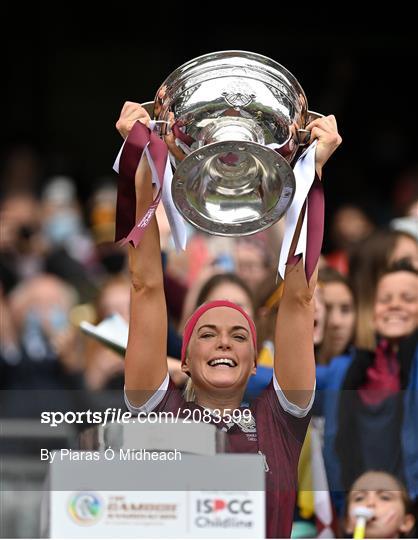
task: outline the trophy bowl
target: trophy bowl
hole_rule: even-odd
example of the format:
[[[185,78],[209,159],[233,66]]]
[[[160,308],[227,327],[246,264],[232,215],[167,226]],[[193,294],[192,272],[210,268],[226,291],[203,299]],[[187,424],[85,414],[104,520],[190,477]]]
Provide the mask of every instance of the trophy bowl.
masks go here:
[[[222,236],[245,236],[264,230],[280,219],[291,204],[295,191],[295,177],[291,166],[300,146],[305,145],[310,136],[304,127],[317,115],[308,111],[306,95],[295,77],[284,67],[270,58],[250,52],[232,50],[210,53],[191,60],[173,71],[159,88],[151,111],[162,136],[168,133],[171,112],[176,122],[171,126],[185,157],[181,161],[175,160],[176,169],[172,184],[172,197],[177,208],[186,220],[200,230]]]

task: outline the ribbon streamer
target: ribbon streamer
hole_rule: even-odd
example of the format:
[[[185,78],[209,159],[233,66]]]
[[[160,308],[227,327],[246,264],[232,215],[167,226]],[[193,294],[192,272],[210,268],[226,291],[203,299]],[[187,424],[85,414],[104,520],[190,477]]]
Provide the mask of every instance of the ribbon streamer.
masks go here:
[[[162,197],[163,203],[177,250],[185,249],[187,241],[187,230],[183,219],[174,204],[171,193],[172,173],[167,146],[157,135],[140,122],[136,122],[115,160],[114,170],[119,173],[115,241],[131,242],[136,248]],[[306,278],[308,282],[315,268],[321,252],[324,226],[324,200],[322,184],[315,174],[316,141],[301,154],[294,167],[296,190],[292,203],[286,214],[284,236],[279,256],[278,273],[283,279],[291,245],[299,217],[306,203],[301,231],[294,255],[303,257]],[[145,153],[152,171],[153,181],[159,188],[158,194],[143,217],[135,224],[136,201],[135,184],[135,174],[140,161]],[[175,123],[172,128],[178,145],[191,152],[189,145],[193,143],[191,137],[183,133]]]
[[[315,141],[301,155],[295,165],[294,170],[296,185],[296,191],[292,203],[286,213],[284,235],[279,258],[278,272],[283,280],[290,250],[299,217],[306,202],[303,220],[298,242],[293,256],[302,256],[304,263],[306,277],[308,282],[315,268],[320,255],[322,245],[324,222],[324,201],[322,184],[315,173],[315,153],[317,142]]]
[[[115,241],[120,241],[122,245],[130,242],[135,248],[139,243],[162,197],[163,202],[174,240],[177,249],[185,249],[187,238],[185,223],[175,207],[171,195],[172,172],[168,158],[168,150],[166,144],[157,135],[152,132],[142,123],[136,122],[124,143],[114,163],[114,170],[119,174],[118,183],[118,191],[116,217],[116,228]],[[152,180],[159,188],[157,195],[143,217],[135,224],[136,201],[135,182],[135,174],[140,161],[145,154],[152,172]]]

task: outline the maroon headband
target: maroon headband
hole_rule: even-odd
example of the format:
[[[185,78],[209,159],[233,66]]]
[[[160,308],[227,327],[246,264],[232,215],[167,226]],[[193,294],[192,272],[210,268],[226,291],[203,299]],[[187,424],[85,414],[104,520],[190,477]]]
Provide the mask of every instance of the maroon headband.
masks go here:
[[[232,302],[225,300],[218,300],[214,301],[208,302],[198,308],[191,316],[186,323],[183,335],[183,339],[181,355],[181,362],[184,363],[186,357],[186,353],[192,333],[197,322],[202,315],[207,311],[213,308],[220,307],[228,307],[237,310],[245,317],[249,324],[255,351],[257,350],[257,340],[255,324],[249,315],[238,305]]]

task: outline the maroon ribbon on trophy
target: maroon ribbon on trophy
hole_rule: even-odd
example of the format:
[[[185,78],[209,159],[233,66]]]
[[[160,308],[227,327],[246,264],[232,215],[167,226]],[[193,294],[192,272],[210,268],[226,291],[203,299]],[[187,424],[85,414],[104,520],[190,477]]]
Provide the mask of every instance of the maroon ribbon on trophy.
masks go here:
[[[307,199],[307,233],[305,271],[306,278],[308,283],[317,265],[321,253],[324,231],[324,221],[325,205],[323,185],[316,173],[314,181],[309,191]]]
[[[136,122],[126,140],[120,156],[117,192],[116,224],[115,241],[124,245],[129,242],[135,247],[138,245],[148,225],[152,218],[161,199],[166,162],[168,157],[168,150],[165,143],[142,123]],[[142,218],[136,224],[136,203],[135,176],[137,168],[145,149],[151,162],[149,164],[153,173],[157,175],[159,182],[159,190],[154,200]]]
[[[121,241],[122,246],[129,242],[135,247],[138,245],[157,208],[162,196],[164,177],[168,156],[168,149],[165,142],[142,123],[136,122],[126,140],[121,152],[119,163],[118,191],[117,200],[115,241]],[[306,196],[305,204],[301,211],[306,213],[306,248],[304,253],[305,261],[305,273],[308,283],[313,273],[321,252],[324,228],[324,196],[322,184],[316,173],[313,182]],[[153,175],[153,179],[159,181],[159,192],[141,219],[135,224],[136,212],[135,176],[137,168],[145,150]],[[193,141],[191,137],[183,133],[179,126],[175,124],[172,128],[175,136],[186,145],[190,145]],[[301,255],[287,257],[287,263],[294,263],[300,260]]]
[[[324,228],[324,218],[325,204],[323,186],[321,181],[315,172],[314,180],[309,190],[304,207],[302,208],[302,212],[306,212],[307,228],[306,248],[305,257],[305,275],[308,283],[315,269],[319,259],[322,247]],[[289,254],[287,264],[295,265],[300,261],[302,255]]]

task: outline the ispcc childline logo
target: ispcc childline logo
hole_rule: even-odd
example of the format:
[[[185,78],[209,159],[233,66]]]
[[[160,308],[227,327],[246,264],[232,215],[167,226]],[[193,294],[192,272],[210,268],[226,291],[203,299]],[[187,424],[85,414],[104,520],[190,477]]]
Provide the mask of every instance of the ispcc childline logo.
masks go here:
[[[68,505],[68,511],[70,516],[74,522],[80,525],[92,525],[98,522],[103,515],[104,505],[103,499],[98,494],[90,492],[79,492],[71,496]]]

